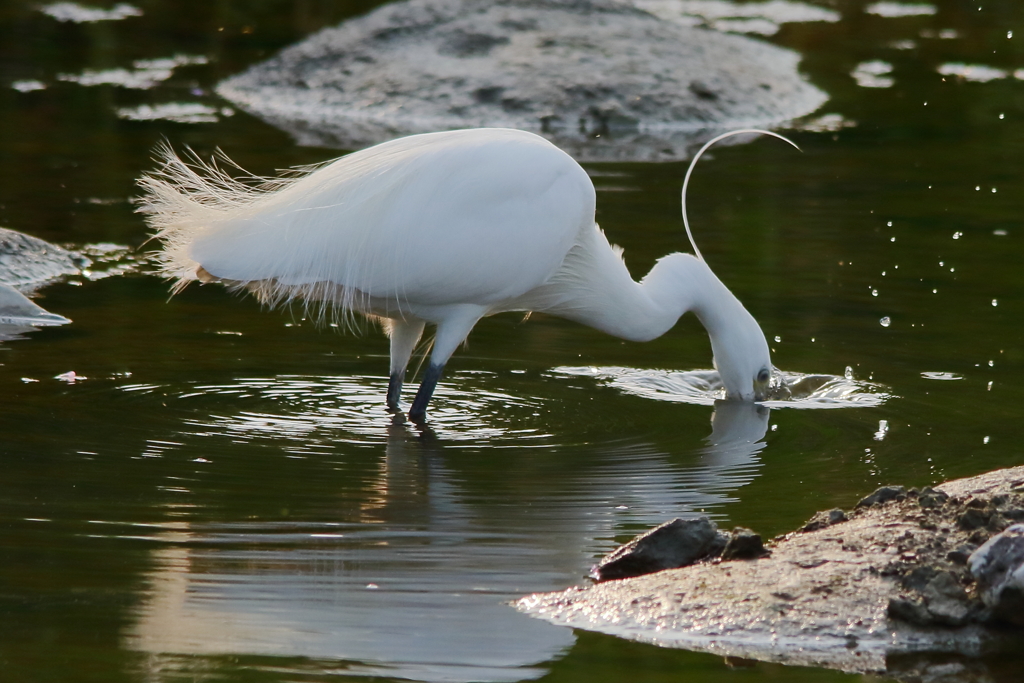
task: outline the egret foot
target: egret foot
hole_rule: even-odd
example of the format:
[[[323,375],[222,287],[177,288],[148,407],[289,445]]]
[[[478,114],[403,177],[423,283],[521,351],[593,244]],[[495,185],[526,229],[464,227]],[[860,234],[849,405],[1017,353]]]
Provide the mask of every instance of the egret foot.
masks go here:
[[[409,419],[413,421],[420,422],[424,421],[426,417],[426,407],[430,400],[438,382],[442,376],[444,365],[435,365],[429,364],[418,390],[408,414]]]

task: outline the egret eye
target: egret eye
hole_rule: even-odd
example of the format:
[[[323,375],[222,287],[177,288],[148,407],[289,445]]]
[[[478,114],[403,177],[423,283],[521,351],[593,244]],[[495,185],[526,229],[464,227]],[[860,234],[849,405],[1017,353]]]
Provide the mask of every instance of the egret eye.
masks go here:
[[[767,383],[770,378],[770,371],[766,368],[762,368],[757,376],[757,382],[762,384]]]

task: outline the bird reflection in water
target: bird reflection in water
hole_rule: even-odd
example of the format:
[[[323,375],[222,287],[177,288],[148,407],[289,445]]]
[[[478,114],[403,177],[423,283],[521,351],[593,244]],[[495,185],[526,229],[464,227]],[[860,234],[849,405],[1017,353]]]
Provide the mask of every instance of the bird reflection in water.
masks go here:
[[[722,467],[746,466],[751,464],[757,455],[766,445],[763,440],[769,425],[770,408],[759,403],[718,400],[714,405],[714,411],[711,418],[712,432],[706,439],[709,445],[702,451],[706,462]]]
[[[716,405],[706,446],[678,457],[675,446],[633,439],[628,443],[596,445],[583,465],[577,456],[557,479],[533,475],[511,484],[502,480],[506,472],[483,466],[463,441],[443,439],[428,426],[405,422],[397,415],[388,426],[378,471],[341,492],[347,503],[359,498],[358,509],[337,504],[344,477],[309,482],[303,509],[292,509],[289,519],[204,520],[203,508],[221,509],[220,501],[197,501],[193,520],[147,527],[157,545],[135,621],[124,633],[128,647],[151,654],[156,664],[181,656],[214,657],[225,653],[278,657],[275,667],[309,675],[311,666],[342,666],[350,673],[431,681],[509,681],[539,678],[574,645],[574,632],[519,614],[505,603],[525,593],[559,589],[576,582],[626,525],[657,523],[698,508],[720,508],[736,490],[757,476],[770,410],[751,403],[724,401]],[[517,473],[540,460],[568,457],[568,445],[539,449],[507,448]],[[490,492],[501,485],[505,493],[496,504]]]

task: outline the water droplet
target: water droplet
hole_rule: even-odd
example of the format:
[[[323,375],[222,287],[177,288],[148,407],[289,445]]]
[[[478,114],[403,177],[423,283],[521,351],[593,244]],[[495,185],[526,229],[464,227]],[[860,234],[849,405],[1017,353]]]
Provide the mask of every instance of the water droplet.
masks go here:
[[[939,265],[940,267],[944,267],[944,261],[939,261]]]
[[[962,232],[958,231],[954,233],[952,237],[954,240],[958,240],[962,235]]]
[[[892,227],[893,224],[892,221],[888,221],[887,223],[887,227]]]
[[[774,337],[774,341],[777,343],[781,342],[782,340],[781,336],[777,335]]]
[[[894,242],[896,241],[896,237],[894,236],[893,235],[890,239],[890,242]]]
[[[1006,35],[1007,39],[1012,39],[1013,37],[1013,32],[1012,30],[1008,30]]]
[[[987,390],[990,391],[991,391],[993,385],[993,381],[989,381],[987,386]]]
[[[1005,115],[1004,113],[1000,113],[999,115],[999,119],[1001,120],[1005,119]]]
[[[990,189],[992,193],[996,193],[997,192],[997,188],[994,187]]]
[[[883,270],[881,273],[881,274],[883,277],[886,276],[886,271]]]
[[[811,337],[811,341],[813,344],[816,340],[815,339],[815,337]]]
[[[883,419],[879,421],[878,429],[874,435],[874,440],[878,441],[882,441],[886,435],[889,430],[889,426],[887,420]],[[870,452],[870,449],[865,449],[869,452]]]
[[[846,366],[844,373],[844,378],[848,380],[854,380],[854,374],[853,370],[851,366]]]
[[[993,231],[993,235],[1000,236],[1006,236],[1009,232],[1004,229],[996,229],[994,230]]]
[[[933,294],[937,294],[937,289],[933,289],[932,292]]]
[[[983,444],[987,444],[990,442],[990,438],[989,436],[985,436],[983,439]]]
[[[994,367],[994,360],[989,360],[988,363],[989,367]]]
[[[771,424],[771,431],[775,432],[778,428],[778,426],[777,424],[773,424],[772,426]]]
[[[871,291],[872,296],[877,297],[878,295],[878,290],[876,289],[872,289],[872,293]]]
[[[980,186],[976,186],[975,190],[978,191],[980,191]]]
[[[997,299],[993,299],[991,303],[992,306],[994,307],[998,306],[998,301]]]
[[[887,328],[891,325],[891,320],[889,316],[883,316],[879,321],[880,325]]]

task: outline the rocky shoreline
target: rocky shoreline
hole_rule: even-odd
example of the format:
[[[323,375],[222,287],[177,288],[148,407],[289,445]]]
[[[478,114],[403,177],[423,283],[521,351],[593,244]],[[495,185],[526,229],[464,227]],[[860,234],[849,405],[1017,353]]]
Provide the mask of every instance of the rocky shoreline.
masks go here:
[[[888,662],[913,653],[954,653],[975,655],[1008,640],[1019,642],[1024,614],[1024,527],[1014,523],[1024,520],[1024,467],[1014,467],[921,490],[884,487],[862,500],[853,511],[821,511],[800,529],[767,542],[765,552],[742,555],[756,559],[727,559],[708,555],[689,566],[521,598],[515,606],[522,611],[553,622],[667,646],[780,663],[828,667],[846,671],[894,674]],[[721,552],[725,543],[710,543]],[[610,559],[627,553],[621,548]]]

